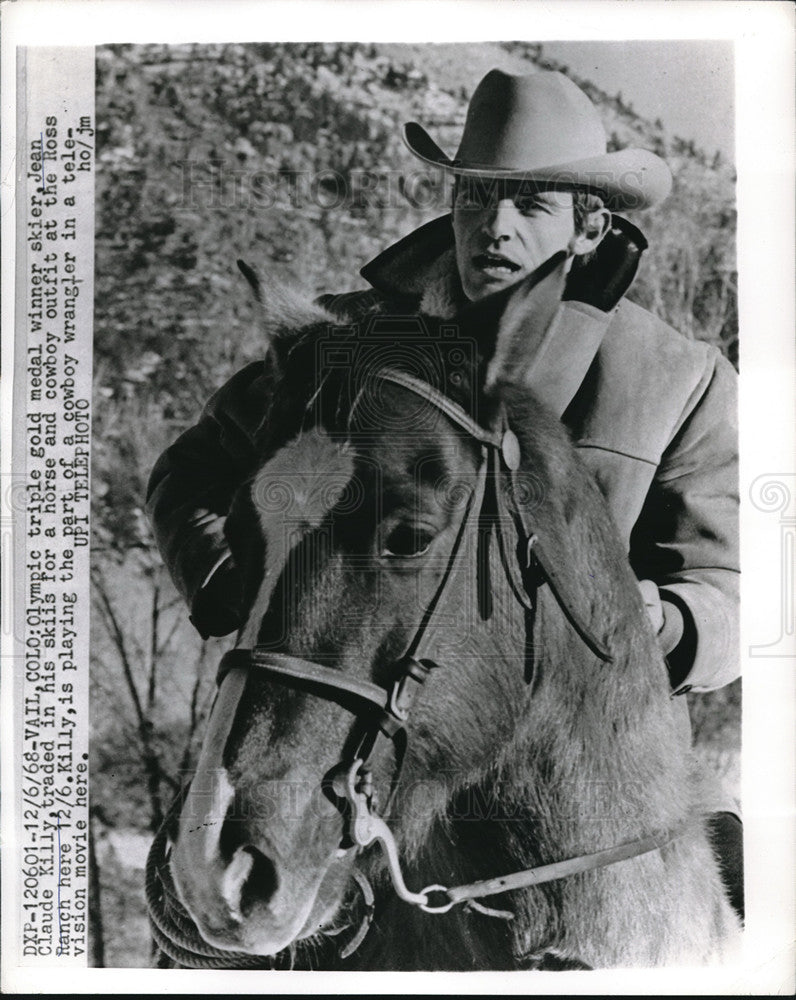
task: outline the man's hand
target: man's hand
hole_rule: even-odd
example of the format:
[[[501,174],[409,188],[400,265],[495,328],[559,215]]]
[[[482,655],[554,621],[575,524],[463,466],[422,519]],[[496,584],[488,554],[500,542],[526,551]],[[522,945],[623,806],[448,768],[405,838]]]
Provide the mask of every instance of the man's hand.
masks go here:
[[[678,657],[675,652],[684,636],[685,622],[682,611],[669,600],[662,601],[657,585],[651,580],[637,581],[647,612],[656,634],[660,648],[665,655],[672,689],[677,694],[685,693],[691,687],[684,684],[689,668],[682,663],[682,656]]]
[[[657,585],[652,580],[639,580],[638,584],[647,612],[656,634],[659,635],[663,630],[665,618],[662,603]]]

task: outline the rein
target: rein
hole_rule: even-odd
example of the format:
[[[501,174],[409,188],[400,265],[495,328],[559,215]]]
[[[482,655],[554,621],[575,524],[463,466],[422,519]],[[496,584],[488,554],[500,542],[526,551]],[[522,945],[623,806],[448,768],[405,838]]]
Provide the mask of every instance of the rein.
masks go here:
[[[407,745],[406,725],[413,702],[431,672],[440,666],[435,659],[430,626],[461,563],[462,543],[474,511],[480,516],[490,487],[501,561],[514,594],[533,620],[538,588],[546,583],[564,615],[586,646],[603,662],[612,662],[611,653],[579,615],[566,583],[559,576],[541,538],[519,502],[516,475],[521,460],[519,442],[501,412],[501,430],[483,428],[464,409],[424,381],[397,370],[384,369],[375,377],[402,387],[425,400],[482,445],[482,460],[475,489],[469,498],[443,576],[404,655],[392,664],[394,680],[388,689],[344,673],[339,669],[259,646],[229,650],[221,659],[217,676],[218,687],[231,671],[255,672],[273,682],[335,702],[369,725],[352,760],[339,762],[325,781],[348,821],[348,838],[355,852],[378,842],[384,850],[393,887],[400,898],[430,914],[445,914],[459,903],[491,917],[513,920],[512,912],[490,908],[476,901],[499,893],[528,887],[590,871],[660,849],[685,831],[685,827],[641,838],[600,851],[452,888],[434,883],[415,893],[404,882],[395,838],[386,821],[377,812],[368,763],[380,735],[396,744],[398,764],[391,788],[395,791]],[[159,891],[148,867],[148,903],[158,943],[168,953],[168,930],[163,925],[163,903],[178,904],[167,874],[152,864],[164,886]],[[346,958],[364,937],[373,910],[371,893],[366,921],[341,955]],[[514,521],[519,538],[514,557],[503,526]],[[183,925],[178,923],[177,961],[185,962],[186,944]],[[206,946],[199,949],[204,961],[212,961],[208,951],[231,960],[239,955]],[[168,868],[163,840],[157,854]],[[433,904],[430,897],[442,895],[443,901]],[[251,968],[254,956],[243,955]],[[507,495],[515,501],[509,510]],[[367,902],[369,895],[358,882]]]

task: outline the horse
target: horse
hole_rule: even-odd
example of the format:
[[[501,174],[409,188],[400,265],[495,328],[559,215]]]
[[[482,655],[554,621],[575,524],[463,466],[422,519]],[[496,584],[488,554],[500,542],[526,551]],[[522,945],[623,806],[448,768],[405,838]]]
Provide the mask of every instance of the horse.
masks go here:
[[[737,943],[739,922],[727,901],[700,808],[699,774],[677,720],[665,664],[607,505],[562,425],[521,387],[484,377],[505,302],[474,311],[453,331],[425,316],[342,317],[312,306],[292,311],[272,341],[273,395],[261,430],[260,465],[239,491],[226,524],[230,547],[244,577],[246,620],[219,670],[219,687],[195,775],[173,811],[169,835],[151,857],[148,892],[156,939],[173,963],[192,967],[399,970],[483,970],[645,967],[726,961]]]

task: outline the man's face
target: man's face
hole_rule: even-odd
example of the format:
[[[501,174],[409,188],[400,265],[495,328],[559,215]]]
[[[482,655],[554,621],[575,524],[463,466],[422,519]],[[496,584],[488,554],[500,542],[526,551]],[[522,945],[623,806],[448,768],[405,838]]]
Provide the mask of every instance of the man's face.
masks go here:
[[[464,291],[469,299],[476,300],[515,283],[531,273],[558,251],[572,252],[575,235],[572,192],[537,190],[523,181],[504,181],[483,177],[459,177],[457,186],[453,214],[457,266]]]

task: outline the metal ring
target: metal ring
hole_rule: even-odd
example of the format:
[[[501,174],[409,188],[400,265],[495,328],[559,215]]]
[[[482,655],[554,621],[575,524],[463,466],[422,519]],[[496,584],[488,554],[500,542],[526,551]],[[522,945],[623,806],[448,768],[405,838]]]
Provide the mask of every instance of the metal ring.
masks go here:
[[[434,914],[442,914],[446,913],[455,905],[456,901],[451,900],[446,904],[436,907],[427,903],[423,904],[418,904],[420,909],[427,913]],[[423,889],[419,895],[428,897],[428,894],[434,892],[441,892],[448,893],[447,887],[437,884],[433,884]]]

